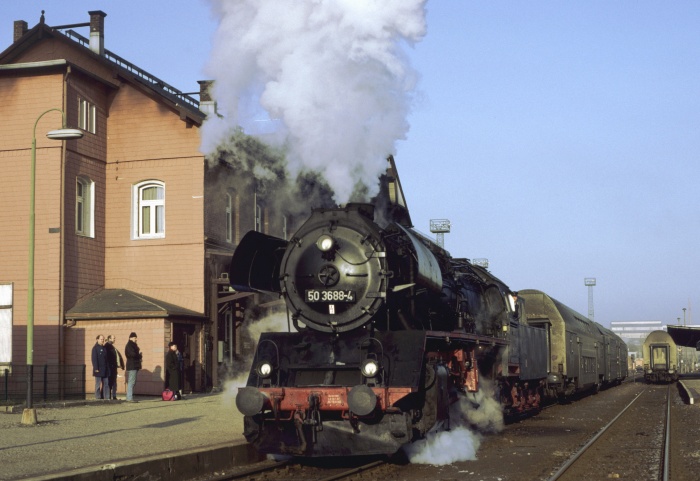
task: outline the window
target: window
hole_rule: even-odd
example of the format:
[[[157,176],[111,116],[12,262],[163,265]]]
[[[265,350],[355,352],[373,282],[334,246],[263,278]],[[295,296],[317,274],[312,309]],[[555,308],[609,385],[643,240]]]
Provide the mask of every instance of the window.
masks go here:
[[[76,195],[75,230],[77,235],[89,237],[94,237],[94,182],[85,177],[79,176],[76,181]]]
[[[164,183],[157,181],[147,181],[134,186],[133,199],[134,212],[133,213],[133,237],[146,239],[151,238],[161,238],[165,237],[165,188]]]
[[[79,112],[78,127],[81,129],[91,133],[96,133],[96,110],[95,105],[88,101],[84,99],[79,98]]]
[[[225,217],[226,215],[226,242],[232,242],[233,227],[232,210],[232,198],[230,194],[226,194],[225,198],[226,206]]]
[[[13,315],[13,283],[0,283],[0,364],[8,364],[12,362],[12,337]]]
[[[255,230],[259,232],[263,232],[263,210],[261,205],[257,203],[255,205]]]

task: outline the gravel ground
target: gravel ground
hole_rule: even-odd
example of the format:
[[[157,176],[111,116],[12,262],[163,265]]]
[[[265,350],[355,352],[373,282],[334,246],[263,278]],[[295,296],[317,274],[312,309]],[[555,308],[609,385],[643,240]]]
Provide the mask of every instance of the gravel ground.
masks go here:
[[[364,476],[360,475],[351,479],[366,481],[380,479],[388,479],[409,481],[426,480],[523,481],[546,480],[573,454],[625,407],[634,397],[645,389],[666,391],[667,387],[634,383],[627,383],[622,385],[582,399],[567,405],[557,405],[545,410],[537,416],[508,426],[501,433],[484,437],[473,461],[467,461],[441,466],[419,465],[389,466]],[[671,453],[673,453],[671,479],[675,481],[698,480],[697,473],[700,466],[700,405],[686,405],[681,401],[675,384],[671,390],[673,397],[672,414],[680,423],[674,421]],[[605,455],[607,466],[604,474],[579,475],[578,479],[590,480],[621,479],[639,480],[654,479],[653,474],[657,471],[649,470],[648,460],[640,459],[640,454],[633,449],[635,444],[641,447],[649,437],[639,421],[633,417],[628,421],[633,425],[626,427],[635,433],[630,448]],[[635,431],[634,425],[641,427]]]

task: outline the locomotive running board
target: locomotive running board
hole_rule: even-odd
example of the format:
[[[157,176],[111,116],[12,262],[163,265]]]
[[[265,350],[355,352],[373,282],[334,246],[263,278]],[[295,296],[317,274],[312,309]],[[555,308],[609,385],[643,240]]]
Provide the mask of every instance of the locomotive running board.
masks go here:
[[[427,339],[440,340],[448,342],[454,341],[461,342],[471,342],[478,345],[501,346],[507,346],[509,342],[505,339],[495,338],[493,337],[456,331],[449,332],[445,331],[426,331],[425,334]]]

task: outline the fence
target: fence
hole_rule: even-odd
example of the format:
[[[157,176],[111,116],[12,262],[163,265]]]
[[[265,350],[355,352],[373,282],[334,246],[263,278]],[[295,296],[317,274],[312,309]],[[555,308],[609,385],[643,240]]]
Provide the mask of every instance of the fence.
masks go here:
[[[33,389],[32,393],[34,402],[40,402],[75,399],[85,399],[86,365],[34,365],[33,370]],[[0,404],[12,404],[26,401],[27,393],[27,365],[13,365],[0,367]]]

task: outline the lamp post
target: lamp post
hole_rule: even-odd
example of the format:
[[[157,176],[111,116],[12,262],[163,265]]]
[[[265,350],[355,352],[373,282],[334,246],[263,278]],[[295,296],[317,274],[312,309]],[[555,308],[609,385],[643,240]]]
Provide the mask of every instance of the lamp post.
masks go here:
[[[683,325],[685,328],[686,324],[686,308],[681,309],[683,310]]]
[[[62,128],[48,132],[47,137],[53,140],[66,140],[82,138],[83,134],[82,130],[65,128],[65,114],[63,110],[58,108],[51,108],[40,115],[34,123],[31,151],[30,198],[28,271],[27,297],[28,301],[27,320],[27,391],[26,408],[23,413],[22,424],[37,424],[36,411],[33,407],[33,358],[34,336],[34,264],[35,242],[35,182],[36,160],[36,128],[40,119],[49,112],[56,111],[62,113]]]

